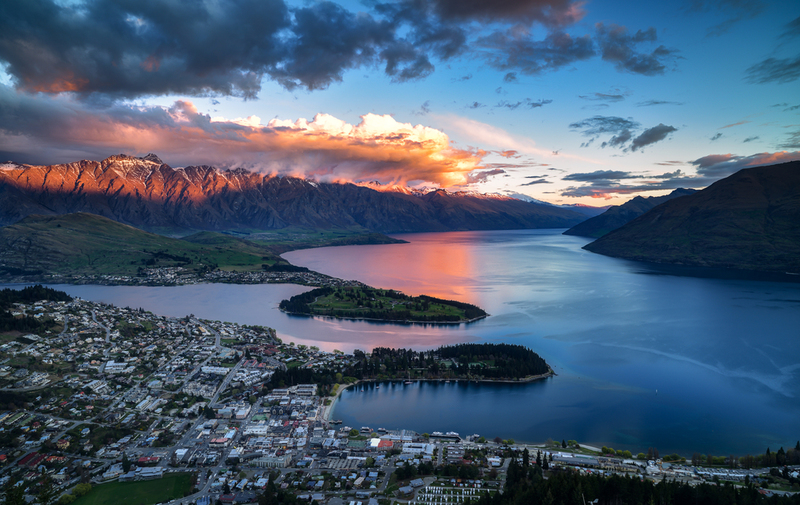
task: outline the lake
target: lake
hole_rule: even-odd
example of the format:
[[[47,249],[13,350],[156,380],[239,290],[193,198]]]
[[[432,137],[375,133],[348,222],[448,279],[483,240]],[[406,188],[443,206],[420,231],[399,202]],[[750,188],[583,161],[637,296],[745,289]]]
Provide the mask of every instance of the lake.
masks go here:
[[[800,284],[734,279],[675,276],[645,264],[600,256],[581,250],[587,239],[561,235],[559,229],[397,235],[411,243],[403,244],[310,249],[284,254],[289,261],[331,275],[415,294],[426,294],[469,302],[485,308],[492,316],[470,325],[402,325],[287,316],[276,309],[280,300],[308,288],[289,285],[206,285],[171,287],[58,286],[73,295],[178,317],[191,313],[200,317],[275,327],[283,340],[345,351],[383,346],[426,349],[457,342],[505,342],[529,346],[547,360],[559,376],[527,385],[456,383],[391,384],[346,390],[332,413],[347,425],[411,429],[419,432],[450,431],[534,442],[567,439],[641,452],[655,446],[662,454],[699,452],[719,455],[756,453],[794,445],[800,435]]]

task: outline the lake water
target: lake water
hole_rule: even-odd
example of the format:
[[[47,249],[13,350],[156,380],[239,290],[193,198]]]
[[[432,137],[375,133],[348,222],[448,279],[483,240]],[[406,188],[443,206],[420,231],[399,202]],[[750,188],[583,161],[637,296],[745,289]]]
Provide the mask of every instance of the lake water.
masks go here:
[[[290,262],[332,275],[416,294],[422,293],[478,304],[492,316],[467,326],[404,325],[291,317],[277,311],[278,301],[307,289],[293,285],[146,287],[60,286],[65,291],[88,299],[144,308],[160,314],[178,316],[194,313],[198,317],[273,326],[283,340],[347,351],[383,346],[426,349],[457,342],[505,342],[526,345],[544,357],[559,375],[553,379],[525,385],[448,383],[387,384],[347,390],[332,413],[346,425],[412,429],[420,432],[447,431],[536,442],[567,439],[642,452],[654,446],[663,454],[700,452],[721,455],[761,452],[794,445],[800,434],[800,284],[666,275],[644,264],[599,256],[582,250],[585,238],[564,236],[554,229],[401,235],[409,244],[311,249],[284,254]]]

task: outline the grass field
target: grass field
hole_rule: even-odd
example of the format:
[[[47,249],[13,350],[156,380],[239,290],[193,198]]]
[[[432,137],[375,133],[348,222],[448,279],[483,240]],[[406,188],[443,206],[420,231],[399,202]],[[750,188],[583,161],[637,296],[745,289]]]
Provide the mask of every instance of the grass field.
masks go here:
[[[344,317],[376,317],[376,312],[381,313],[379,317],[389,319],[401,319],[408,316],[415,318],[446,316],[460,319],[464,317],[464,311],[454,306],[440,303],[426,302],[418,297],[407,297],[387,296],[388,290],[353,288],[342,288],[329,295],[320,297],[314,302],[310,304],[315,314],[324,315],[340,315]]]
[[[167,474],[161,479],[136,482],[112,482],[94,487],[90,493],[76,500],[73,505],[149,505],[183,497],[190,490],[192,474],[188,473],[173,473]]]
[[[59,216],[30,216],[15,224],[0,229],[0,248],[6,250],[5,270],[67,274],[101,274],[134,275],[142,268],[179,266],[191,271],[211,267],[230,270],[261,270],[263,265],[271,265],[282,260],[265,246],[223,234],[204,232],[180,239],[176,239],[153,234],[95,215],[82,213]]]

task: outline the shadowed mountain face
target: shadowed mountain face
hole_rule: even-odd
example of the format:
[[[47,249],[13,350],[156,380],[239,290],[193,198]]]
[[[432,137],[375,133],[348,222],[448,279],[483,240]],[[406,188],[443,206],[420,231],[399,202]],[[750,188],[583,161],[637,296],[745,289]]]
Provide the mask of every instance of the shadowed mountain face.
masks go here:
[[[47,166],[18,165],[11,163],[0,165],[0,225],[11,224],[30,214],[52,215],[79,212],[94,213],[126,224],[153,231],[208,230],[263,230],[297,226],[316,229],[345,228],[360,228],[383,233],[406,232],[570,227],[586,218],[581,214],[570,210],[497,196],[447,192],[442,190],[423,193],[379,191],[357,185],[319,183],[299,178],[264,175],[241,169],[223,171],[210,166],[195,166],[173,169],[152,154],[140,159],[119,154],[100,161],[87,161]]]
[[[645,198],[638,196],[619,206],[612,206],[602,214],[591,218],[570,228],[563,234],[598,238],[624,225],[660,204],[677,197],[691,194],[696,191],[691,189],[678,188],[668,195]]]
[[[668,201],[654,208],[622,227],[585,246],[587,250],[606,255],[629,259],[661,263],[729,268],[747,270],[800,273],[800,162],[795,162],[742,170],[694,194]]]

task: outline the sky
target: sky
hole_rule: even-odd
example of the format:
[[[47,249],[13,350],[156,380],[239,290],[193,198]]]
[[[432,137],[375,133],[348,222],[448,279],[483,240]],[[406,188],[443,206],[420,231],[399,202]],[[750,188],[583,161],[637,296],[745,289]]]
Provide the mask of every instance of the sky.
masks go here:
[[[700,188],[745,167],[800,159],[800,2],[755,0],[578,1],[562,0],[366,0],[362,1],[218,0],[7,0],[0,4],[0,160],[32,164],[66,163],[83,159],[99,160],[118,153],[142,156],[152,151],[170,166],[210,165],[333,182],[363,182],[499,194],[560,204],[614,205],[636,196],[659,196],[679,187]]]

